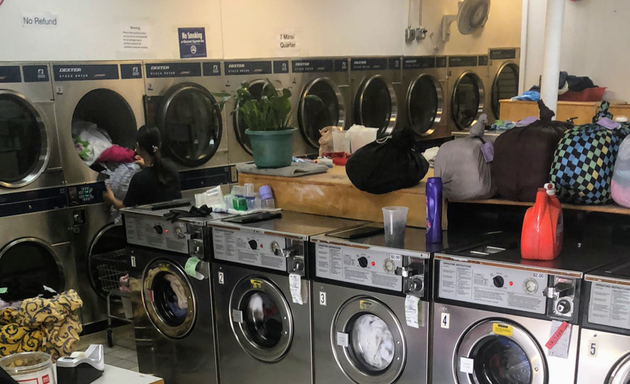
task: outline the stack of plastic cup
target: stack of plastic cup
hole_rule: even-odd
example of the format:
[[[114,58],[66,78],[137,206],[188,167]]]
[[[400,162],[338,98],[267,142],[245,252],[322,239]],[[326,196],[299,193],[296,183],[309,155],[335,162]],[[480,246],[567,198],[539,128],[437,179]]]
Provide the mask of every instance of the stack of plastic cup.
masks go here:
[[[259,190],[261,202],[261,208],[264,209],[275,209],[275,199],[274,201],[273,193],[270,186],[261,186]]]

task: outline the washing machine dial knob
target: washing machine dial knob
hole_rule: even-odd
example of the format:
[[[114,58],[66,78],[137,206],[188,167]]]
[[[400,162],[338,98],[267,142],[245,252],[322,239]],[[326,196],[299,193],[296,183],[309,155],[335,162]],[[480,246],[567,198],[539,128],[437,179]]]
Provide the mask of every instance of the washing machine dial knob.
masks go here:
[[[502,288],[503,287],[505,282],[503,277],[501,276],[495,276],[493,279],[493,283],[495,287],[500,288]]]
[[[560,314],[566,315],[570,313],[571,311],[571,304],[568,300],[562,299],[556,304],[556,311]]]
[[[248,243],[250,247],[252,250],[256,250],[258,248],[258,244],[256,240],[250,240]]]
[[[298,260],[294,262],[294,266],[293,268],[295,272],[299,272],[303,271],[304,267],[303,262]]]
[[[163,234],[163,230],[164,231],[162,226],[158,224],[157,224],[153,226],[154,231],[159,235]]]
[[[410,283],[410,290],[414,292],[421,292],[424,287],[424,282],[420,279],[413,279]]]
[[[366,257],[362,257],[358,258],[358,260],[359,265],[363,268],[366,268],[368,265],[368,261]]]

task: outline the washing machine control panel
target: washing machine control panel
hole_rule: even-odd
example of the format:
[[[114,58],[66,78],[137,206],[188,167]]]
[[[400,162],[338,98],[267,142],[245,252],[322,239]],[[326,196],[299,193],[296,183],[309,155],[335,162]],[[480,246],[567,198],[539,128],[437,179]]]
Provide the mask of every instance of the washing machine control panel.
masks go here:
[[[438,259],[438,287],[437,294],[438,298],[470,303],[477,305],[501,308],[543,315],[560,319],[573,319],[575,304],[574,299],[579,279],[552,275],[544,272],[525,268],[511,268],[474,262]]]
[[[214,252],[214,259],[241,264],[302,275],[305,275],[304,240],[296,239],[252,231],[214,227],[212,231]]]
[[[205,254],[203,244],[203,233],[204,227],[195,225],[191,223],[176,222],[172,223],[164,219],[148,216],[127,215],[125,217],[125,225],[128,244],[192,255],[203,259]]]
[[[316,246],[316,277],[365,286],[406,293],[422,297],[425,291],[425,274],[428,269],[429,258],[411,257],[406,255],[347,246],[329,244],[318,242]]]

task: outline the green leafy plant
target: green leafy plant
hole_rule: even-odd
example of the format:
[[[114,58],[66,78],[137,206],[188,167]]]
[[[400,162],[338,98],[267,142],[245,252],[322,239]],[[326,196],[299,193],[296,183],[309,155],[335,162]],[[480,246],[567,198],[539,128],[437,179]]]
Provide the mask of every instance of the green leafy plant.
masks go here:
[[[290,99],[292,94],[289,89],[277,89],[270,80],[266,80],[261,93],[261,96],[257,98],[250,92],[250,82],[243,82],[233,95],[227,94],[215,94],[221,98],[220,105],[223,108],[226,103],[232,100],[237,107],[233,109],[232,114],[238,113],[239,117],[243,119],[248,128],[253,131],[274,131],[290,129],[289,125],[292,108]]]

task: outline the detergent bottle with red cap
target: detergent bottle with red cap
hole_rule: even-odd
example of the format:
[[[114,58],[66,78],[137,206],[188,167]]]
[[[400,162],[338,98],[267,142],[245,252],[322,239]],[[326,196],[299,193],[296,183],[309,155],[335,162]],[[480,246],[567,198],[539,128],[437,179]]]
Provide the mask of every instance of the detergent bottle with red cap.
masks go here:
[[[525,215],[522,231],[521,242],[521,254],[523,259],[538,260],[554,260],[560,254],[562,247],[564,224],[561,204],[555,195],[555,189],[553,184],[548,183],[542,188],[538,189],[534,206],[528,209]]]

